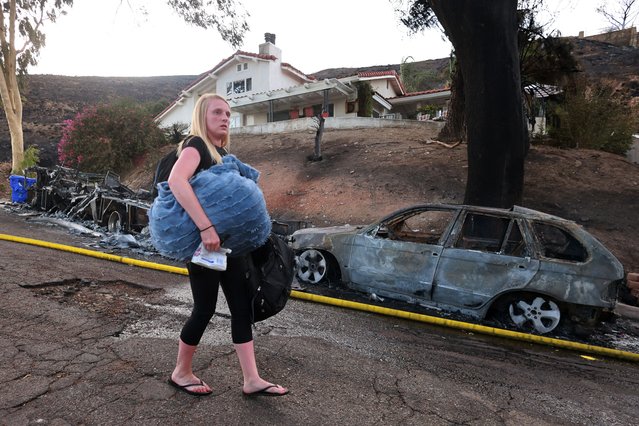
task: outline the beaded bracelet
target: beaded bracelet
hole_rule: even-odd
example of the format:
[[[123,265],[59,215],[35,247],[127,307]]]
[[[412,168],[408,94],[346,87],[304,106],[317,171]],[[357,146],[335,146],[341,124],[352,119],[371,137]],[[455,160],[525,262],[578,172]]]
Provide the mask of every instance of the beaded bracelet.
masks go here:
[[[201,233],[213,227],[214,225],[212,224],[207,227],[201,230],[198,231]]]

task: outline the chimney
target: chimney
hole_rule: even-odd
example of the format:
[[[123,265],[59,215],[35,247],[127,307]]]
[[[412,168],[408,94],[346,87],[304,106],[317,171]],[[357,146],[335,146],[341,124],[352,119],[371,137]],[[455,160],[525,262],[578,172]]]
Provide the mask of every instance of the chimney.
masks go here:
[[[274,56],[280,60],[281,60],[281,51],[275,44],[276,35],[272,33],[265,33],[265,42],[259,45],[259,53],[263,55],[270,55]]]

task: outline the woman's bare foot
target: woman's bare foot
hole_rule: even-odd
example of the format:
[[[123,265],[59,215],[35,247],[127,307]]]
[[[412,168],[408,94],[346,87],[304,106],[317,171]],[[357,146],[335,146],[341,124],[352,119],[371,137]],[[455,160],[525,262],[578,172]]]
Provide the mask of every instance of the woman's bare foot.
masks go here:
[[[276,384],[273,384],[264,380],[260,380],[254,383],[247,383],[243,385],[242,391],[245,396],[282,396],[288,394],[289,390],[286,388]]]
[[[205,383],[200,379],[195,376],[196,375],[191,374],[190,376],[184,377],[179,377],[172,375],[168,382],[172,386],[179,390],[191,395],[200,396],[208,395],[212,393],[212,389]]]

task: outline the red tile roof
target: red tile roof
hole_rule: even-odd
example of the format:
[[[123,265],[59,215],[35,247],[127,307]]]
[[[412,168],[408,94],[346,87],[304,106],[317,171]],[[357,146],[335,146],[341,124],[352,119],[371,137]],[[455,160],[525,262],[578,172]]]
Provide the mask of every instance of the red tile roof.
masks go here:
[[[316,81],[317,80],[315,77],[304,73],[295,67],[288,63],[281,63],[282,66],[290,68],[301,75],[309,79],[310,80]]]
[[[413,96],[417,96],[426,94],[437,93],[441,92],[450,91],[450,87],[446,87],[444,88],[432,89],[423,91],[406,93],[402,96],[394,97],[388,99],[404,98]]]
[[[383,71],[374,71],[358,72],[357,76],[362,77],[367,77],[388,76],[398,76],[396,71],[394,70],[387,70]]]
[[[391,69],[392,70],[376,71],[372,71],[358,72],[357,75],[359,78],[382,77],[389,76],[394,77],[397,82],[398,88],[399,86],[399,91],[403,94],[405,94],[405,88],[399,76],[395,70]]]

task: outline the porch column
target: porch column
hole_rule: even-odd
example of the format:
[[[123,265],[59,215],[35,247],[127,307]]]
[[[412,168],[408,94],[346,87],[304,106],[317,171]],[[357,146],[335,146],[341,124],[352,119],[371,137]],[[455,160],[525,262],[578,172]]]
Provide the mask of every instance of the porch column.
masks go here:
[[[273,122],[274,120],[274,119],[273,100],[269,100],[268,103],[268,109],[267,122]]]
[[[323,99],[322,114],[324,117],[328,117],[329,109],[329,89],[324,89],[323,92]]]

